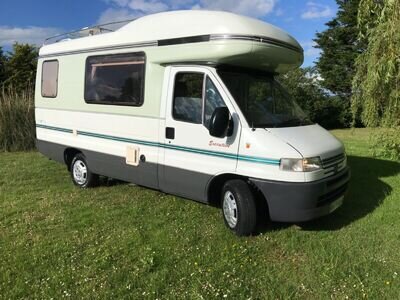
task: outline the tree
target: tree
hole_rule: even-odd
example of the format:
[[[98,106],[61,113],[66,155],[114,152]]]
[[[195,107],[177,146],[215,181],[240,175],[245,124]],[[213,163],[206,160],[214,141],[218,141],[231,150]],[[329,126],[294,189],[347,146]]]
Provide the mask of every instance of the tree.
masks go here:
[[[344,127],[348,125],[344,114],[343,103],[340,98],[328,94],[321,86],[321,81],[315,68],[308,67],[295,69],[285,74],[279,76],[279,80],[287,90],[291,96],[310,117],[311,121],[315,122],[328,129]]]
[[[13,51],[8,53],[8,58],[6,62],[5,67],[6,79],[3,84],[7,87],[12,87],[19,91],[25,90],[29,86],[33,86],[35,82],[37,61],[38,55],[38,50],[35,46],[27,44],[21,44],[15,43],[13,46]]]
[[[6,77],[6,70],[5,72],[6,64],[6,57],[3,52],[2,47],[0,47],[0,87],[2,86],[4,81],[5,81]]]
[[[400,36],[398,30],[400,27],[400,2],[397,0],[361,0],[360,5],[359,16],[360,38],[365,40],[367,44],[366,51],[357,58],[356,65],[356,71],[353,83],[354,93],[352,99],[352,110],[354,115],[361,113],[362,122],[367,126],[372,127],[396,127],[400,126],[400,57],[399,53],[400,45]]]
[[[336,0],[338,7],[337,15],[333,19],[327,23],[328,29],[316,35],[317,36],[314,40],[322,51],[319,59],[316,63],[317,69],[321,76],[324,80],[321,82],[322,86],[349,103],[352,91],[352,81],[354,74],[354,63],[356,58],[364,50],[364,45],[359,41],[358,36],[357,17],[359,4],[360,0]]]
[[[396,0],[361,0],[359,14],[360,39],[364,39],[367,44],[367,50],[356,59],[356,71],[353,82],[352,110],[354,115],[361,115],[362,122],[369,127],[382,127],[374,137],[376,149],[375,154],[398,160],[400,159],[400,57],[399,53],[400,45],[400,37],[398,31],[400,27],[400,2]]]

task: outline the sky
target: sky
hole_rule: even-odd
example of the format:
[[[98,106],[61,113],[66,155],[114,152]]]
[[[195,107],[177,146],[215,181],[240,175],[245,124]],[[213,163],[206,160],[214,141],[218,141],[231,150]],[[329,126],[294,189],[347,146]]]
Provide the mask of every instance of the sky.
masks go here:
[[[0,47],[8,51],[14,42],[27,43],[42,45],[45,38],[58,34],[97,24],[129,19],[163,11],[186,9],[223,10],[254,17],[282,28],[298,40],[304,49],[305,58],[303,66],[312,66],[319,56],[319,50],[314,47],[315,32],[321,32],[326,28],[325,24],[336,15],[337,7],[335,0],[246,0],[242,1],[234,0],[39,0],[0,0]]]

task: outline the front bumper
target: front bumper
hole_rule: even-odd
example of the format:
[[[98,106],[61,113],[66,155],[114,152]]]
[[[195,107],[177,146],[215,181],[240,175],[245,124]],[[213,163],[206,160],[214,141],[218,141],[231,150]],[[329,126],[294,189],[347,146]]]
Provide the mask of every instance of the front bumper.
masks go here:
[[[274,181],[250,178],[251,182],[260,189],[267,201],[269,210],[270,217],[272,221],[289,222],[299,222],[311,220],[328,214],[332,212],[342,205],[345,193],[347,189],[350,178],[350,169],[347,167],[337,174],[317,181],[300,183]]]

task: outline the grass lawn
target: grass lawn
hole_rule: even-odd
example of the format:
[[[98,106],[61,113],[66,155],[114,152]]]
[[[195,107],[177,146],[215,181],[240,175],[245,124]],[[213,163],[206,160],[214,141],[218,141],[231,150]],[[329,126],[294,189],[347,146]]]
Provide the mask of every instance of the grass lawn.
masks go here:
[[[385,299],[400,299],[400,166],[398,162],[370,157],[369,130],[339,130],[332,132],[345,143],[352,172],[351,185],[343,206],[332,215],[305,224],[274,224],[257,236],[239,239],[225,228],[220,211],[216,208],[128,184],[106,185],[90,190],[80,190],[74,187],[64,166],[35,153],[0,153],[0,298],[95,298],[118,297],[145,298],[253,298],[352,299],[356,298]]]

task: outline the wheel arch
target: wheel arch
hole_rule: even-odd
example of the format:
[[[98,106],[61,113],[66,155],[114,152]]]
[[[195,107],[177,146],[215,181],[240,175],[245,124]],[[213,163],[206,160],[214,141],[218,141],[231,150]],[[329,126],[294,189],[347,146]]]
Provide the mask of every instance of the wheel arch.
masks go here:
[[[68,170],[69,171],[70,171],[70,167],[73,159],[78,153],[82,153],[82,151],[76,148],[71,147],[64,149],[64,161],[67,166]]]
[[[232,173],[224,173],[215,176],[211,178],[212,179],[208,182],[206,191],[207,201],[210,205],[218,207],[220,206],[221,198],[221,194],[223,186],[228,180],[237,179],[241,179],[247,182],[247,178],[243,176]]]
[[[269,218],[268,201],[266,197],[262,192],[249,178],[249,177],[232,173],[224,173],[215,176],[210,180],[207,186],[207,201],[211,206],[219,207],[221,203],[221,195],[224,184],[229,180],[238,179],[245,181],[249,186],[257,202],[257,206],[260,214],[266,213]]]
[[[207,185],[206,194],[207,198],[207,202],[214,206],[218,206],[220,201],[221,192],[224,184],[229,180],[238,179],[245,181],[250,186],[253,191],[258,192],[259,190],[249,179],[249,177],[232,173],[225,173],[221,174],[218,174],[211,178]]]

